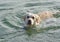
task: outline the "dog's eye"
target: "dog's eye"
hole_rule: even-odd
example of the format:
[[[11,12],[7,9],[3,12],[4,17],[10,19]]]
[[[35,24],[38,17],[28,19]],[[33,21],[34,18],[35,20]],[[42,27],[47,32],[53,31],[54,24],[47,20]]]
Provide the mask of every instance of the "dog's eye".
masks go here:
[[[34,19],[34,17],[31,18]]]
[[[29,16],[26,17],[29,18]]]

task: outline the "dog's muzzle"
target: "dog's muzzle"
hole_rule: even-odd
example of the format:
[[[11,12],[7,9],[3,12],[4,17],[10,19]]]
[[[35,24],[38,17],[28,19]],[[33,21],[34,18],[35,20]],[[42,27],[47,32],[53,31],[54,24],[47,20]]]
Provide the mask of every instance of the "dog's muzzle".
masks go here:
[[[26,24],[31,25],[31,20],[28,20],[28,23]]]

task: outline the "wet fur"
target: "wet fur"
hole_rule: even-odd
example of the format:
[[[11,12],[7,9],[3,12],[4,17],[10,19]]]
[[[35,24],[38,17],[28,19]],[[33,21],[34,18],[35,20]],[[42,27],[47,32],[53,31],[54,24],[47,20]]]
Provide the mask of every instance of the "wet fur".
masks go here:
[[[41,12],[37,14],[33,14],[35,17],[35,24],[33,25],[38,25],[43,21],[46,19],[53,18],[54,17],[52,12],[48,11],[43,11],[45,12]],[[26,19],[24,16],[24,21]]]

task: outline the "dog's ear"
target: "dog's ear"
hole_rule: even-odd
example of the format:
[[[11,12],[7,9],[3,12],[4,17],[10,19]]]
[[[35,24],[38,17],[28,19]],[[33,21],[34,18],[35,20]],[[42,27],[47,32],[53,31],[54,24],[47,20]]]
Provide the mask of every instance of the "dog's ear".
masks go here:
[[[41,21],[40,17],[39,16],[36,18],[36,22],[39,24]]]

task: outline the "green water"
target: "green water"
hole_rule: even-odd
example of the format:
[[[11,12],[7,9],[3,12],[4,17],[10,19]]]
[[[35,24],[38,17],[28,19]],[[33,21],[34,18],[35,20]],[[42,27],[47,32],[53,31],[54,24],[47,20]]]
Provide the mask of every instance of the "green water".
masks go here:
[[[0,42],[60,42],[60,15],[57,14],[60,14],[60,13],[58,13],[54,16],[57,18],[52,18],[48,20],[42,22],[39,26],[35,27],[33,28],[35,29],[28,28],[30,29],[25,29],[23,26],[23,22],[24,22],[22,18],[26,13],[26,11],[29,11],[33,13],[37,13],[43,11],[48,11],[46,10],[50,11],[54,11],[55,12],[60,10],[60,0],[0,0]]]

